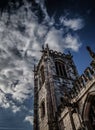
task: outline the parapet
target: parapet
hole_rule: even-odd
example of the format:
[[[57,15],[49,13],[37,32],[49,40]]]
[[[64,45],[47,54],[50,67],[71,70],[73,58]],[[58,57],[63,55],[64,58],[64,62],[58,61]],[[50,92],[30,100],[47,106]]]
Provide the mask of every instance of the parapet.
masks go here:
[[[82,89],[87,87],[88,83],[95,77],[95,68],[89,67],[87,67],[84,72],[80,77],[75,80],[74,85],[71,91],[71,97],[73,98],[77,96],[79,96],[77,95],[81,92],[79,91],[82,91]]]

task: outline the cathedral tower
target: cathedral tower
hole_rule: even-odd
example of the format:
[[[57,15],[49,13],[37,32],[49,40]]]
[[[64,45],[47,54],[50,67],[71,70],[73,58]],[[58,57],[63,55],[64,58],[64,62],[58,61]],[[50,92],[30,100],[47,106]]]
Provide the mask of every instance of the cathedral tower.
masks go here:
[[[58,119],[60,108],[61,108],[60,105],[64,104],[64,97],[69,96],[69,93],[72,87],[75,80],[78,76],[78,74],[75,65],[73,61],[72,56],[70,53],[66,54],[63,54],[59,52],[55,51],[49,49],[48,44],[45,49],[42,50],[42,56],[37,66],[35,66],[34,71],[34,130],[60,130],[60,127],[58,123]]]

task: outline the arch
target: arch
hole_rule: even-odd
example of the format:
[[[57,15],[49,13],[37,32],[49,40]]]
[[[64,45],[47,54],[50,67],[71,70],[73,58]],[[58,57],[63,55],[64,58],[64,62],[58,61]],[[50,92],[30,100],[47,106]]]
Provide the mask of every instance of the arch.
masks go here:
[[[84,108],[83,108],[83,121],[84,121],[84,124],[87,127],[87,130],[94,130],[95,129],[95,126],[92,124],[91,117],[90,117],[90,114],[92,113],[92,107],[93,107],[93,105],[94,105],[94,107],[95,107],[95,104],[93,104],[93,100],[95,100],[95,91],[92,91],[92,92],[88,93],[87,97],[84,105]],[[95,109],[95,108],[94,108]],[[93,116],[94,116],[94,115]]]
[[[44,65],[42,65],[40,69],[40,86],[42,86],[44,84],[45,80],[45,76],[44,69]]]
[[[41,103],[41,117],[42,119],[45,115],[45,102],[43,100]]]
[[[63,61],[59,59],[56,59],[55,62],[56,74],[59,76],[65,77],[66,79],[67,75],[65,65]]]

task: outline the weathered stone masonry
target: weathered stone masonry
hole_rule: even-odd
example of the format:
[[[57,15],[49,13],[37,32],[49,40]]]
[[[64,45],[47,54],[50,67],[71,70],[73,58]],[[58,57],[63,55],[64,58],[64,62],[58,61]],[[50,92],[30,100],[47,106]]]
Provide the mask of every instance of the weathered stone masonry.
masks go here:
[[[48,44],[45,49],[42,50],[42,56],[37,66],[34,67],[34,130],[95,130],[95,54],[88,46],[87,49],[92,57],[92,61],[89,68],[88,66],[80,77],[78,74],[78,72],[74,63],[72,55],[70,53],[66,54],[63,54],[59,52],[55,51],[49,49]]]

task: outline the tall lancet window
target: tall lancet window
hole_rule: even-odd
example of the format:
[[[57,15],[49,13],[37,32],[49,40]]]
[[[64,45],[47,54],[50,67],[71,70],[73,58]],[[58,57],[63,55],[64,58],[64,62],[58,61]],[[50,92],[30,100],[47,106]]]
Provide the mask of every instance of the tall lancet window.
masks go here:
[[[40,81],[40,85],[44,85],[43,84],[45,80],[44,67],[43,65],[40,70],[40,77],[41,75],[40,79],[41,77]]]
[[[41,117],[42,119],[45,115],[45,103],[46,102],[42,101],[41,106]]]
[[[67,77],[66,70],[63,62],[61,61],[56,61],[55,64],[56,69],[56,73],[58,76]]]

